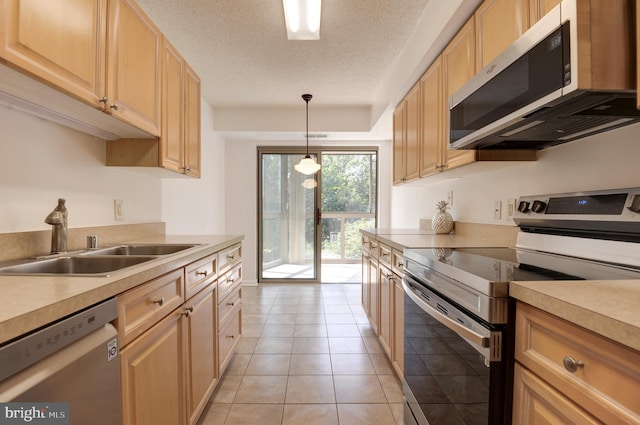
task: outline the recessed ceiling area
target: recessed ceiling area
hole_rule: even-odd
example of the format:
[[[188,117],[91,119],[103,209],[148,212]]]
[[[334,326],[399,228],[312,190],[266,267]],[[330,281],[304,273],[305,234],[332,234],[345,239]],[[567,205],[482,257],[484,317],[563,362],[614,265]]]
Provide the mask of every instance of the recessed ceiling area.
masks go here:
[[[305,125],[305,104],[301,97],[302,93],[311,93],[309,131],[322,133],[324,139],[355,140],[390,140],[390,112],[473,11],[480,0],[323,0],[319,41],[291,41],[287,39],[282,0],[136,0],[139,4],[178,50],[201,78],[202,96],[212,106],[214,113],[214,130],[229,134],[240,133],[259,139],[281,138],[301,140]]]

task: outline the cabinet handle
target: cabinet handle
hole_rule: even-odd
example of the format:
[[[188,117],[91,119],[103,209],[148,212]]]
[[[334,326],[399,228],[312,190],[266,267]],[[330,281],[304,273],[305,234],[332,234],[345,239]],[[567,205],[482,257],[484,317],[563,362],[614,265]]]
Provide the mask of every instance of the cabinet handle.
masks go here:
[[[404,268],[404,263],[403,262],[399,262],[398,265],[398,267],[402,268],[403,266]]]
[[[227,302],[226,305],[229,306],[234,307],[235,305],[235,303],[233,302]]]
[[[103,103],[105,107],[108,103],[108,97],[104,96],[103,98],[99,99],[99,103]]]
[[[227,335],[226,338],[235,339],[235,335]]]
[[[232,283],[236,282],[235,281],[235,279],[230,277],[230,278],[227,279],[227,282]]]
[[[235,259],[235,255],[231,254],[229,254],[228,253],[227,258],[231,260]]]
[[[208,271],[204,270],[206,271],[196,271],[195,275],[196,274],[198,276],[207,276],[208,272]]]
[[[186,308],[181,312],[181,316],[182,315],[186,317],[189,317],[190,315],[193,311],[194,307],[192,305],[191,307]]]
[[[188,172],[192,171],[191,170],[191,168],[186,166],[182,167],[181,167],[185,173]]]
[[[163,305],[165,301],[163,297],[161,297],[161,298],[153,300],[153,304],[158,304],[159,306],[163,306]]]
[[[109,105],[110,109],[117,111],[119,110],[119,105],[117,103],[113,103],[115,104]]]
[[[576,372],[579,368],[583,368],[584,367],[584,363],[580,360],[576,360],[571,356],[565,356],[563,360],[563,363],[566,370],[572,373]]]

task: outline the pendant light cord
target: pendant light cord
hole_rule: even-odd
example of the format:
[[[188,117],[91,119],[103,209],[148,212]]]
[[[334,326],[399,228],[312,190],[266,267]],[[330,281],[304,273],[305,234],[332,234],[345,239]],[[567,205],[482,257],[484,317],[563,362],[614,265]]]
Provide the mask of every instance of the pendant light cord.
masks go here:
[[[312,98],[312,94],[303,94],[302,97],[304,101],[305,99],[306,105],[306,158],[310,158],[308,147],[309,145],[308,138],[309,140],[309,133],[308,112],[308,106],[309,102]]]

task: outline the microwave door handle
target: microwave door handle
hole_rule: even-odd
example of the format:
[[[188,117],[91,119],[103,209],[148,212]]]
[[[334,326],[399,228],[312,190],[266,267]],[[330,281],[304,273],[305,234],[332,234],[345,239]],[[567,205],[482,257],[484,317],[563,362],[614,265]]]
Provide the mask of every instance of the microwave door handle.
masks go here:
[[[432,307],[419,298],[408,284],[403,279],[402,285],[406,295],[410,297],[420,308],[440,323],[459,335],[480,347],[487,348],[490,346],[490,338],[479,334],[461,325],[455,321],[444,315],[436,309]]]

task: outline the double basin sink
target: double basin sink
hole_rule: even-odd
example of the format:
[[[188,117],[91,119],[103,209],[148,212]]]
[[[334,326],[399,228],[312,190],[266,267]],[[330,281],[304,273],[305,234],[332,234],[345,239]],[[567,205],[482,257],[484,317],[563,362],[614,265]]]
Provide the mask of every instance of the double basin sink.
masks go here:
[[[54,255],[14,261],[7,265],[0,267],[0,275],[55,275],[78,276],[108,276],[114,272],[164,256],[177,253],[195,246],[197,244],[125,244],[116,246]]]

